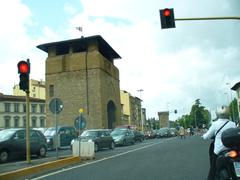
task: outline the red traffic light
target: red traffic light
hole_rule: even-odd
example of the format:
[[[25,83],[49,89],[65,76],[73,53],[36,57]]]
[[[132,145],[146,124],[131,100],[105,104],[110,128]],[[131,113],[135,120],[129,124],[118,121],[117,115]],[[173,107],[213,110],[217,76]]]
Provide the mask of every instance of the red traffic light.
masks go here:
[[[166,8],[164,9],[160,9],[160,13],[161,27],[162,29],[175,28],[175,23],[174,12],[173,8]]]
[[[171,13],[170,9],[165,9],[163,10],[163,14],[165,17],[169,17],[171,14]]]
[[[30,67],[29,69],[29,64],[25,61],[20,61],[18,64],[18,73],[29,73]]]

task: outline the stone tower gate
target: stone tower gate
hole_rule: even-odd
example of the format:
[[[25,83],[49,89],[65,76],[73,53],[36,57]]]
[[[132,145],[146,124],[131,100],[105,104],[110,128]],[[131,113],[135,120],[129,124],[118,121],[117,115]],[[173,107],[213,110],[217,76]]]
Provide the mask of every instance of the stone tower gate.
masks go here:
[[[55,117],[49,110],[49,103],[54,98],[60,98],[63,103],[63,110],[57,116],[59,126],[60,125],[68,125],[73,126],[76,118],[79,116],[79,109],[83,108],[83,114],[86,119],[87,124],[86,128],[113,128],[120,123],[120,113],[121,109],[120,98],[119,75],[119,71],[114,65],[114,59],[121,58],[118,54],[100,35],[89,37],[57,42],[48,43],[37,46],[40,49],[49,54],[46,60],[46,123],[47,127],[54,126],[55,124]]]

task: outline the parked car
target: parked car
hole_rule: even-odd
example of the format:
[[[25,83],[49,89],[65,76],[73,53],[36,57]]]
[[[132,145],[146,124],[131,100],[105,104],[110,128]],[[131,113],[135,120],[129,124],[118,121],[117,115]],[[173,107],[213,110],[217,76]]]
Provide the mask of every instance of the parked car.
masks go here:
[[[171,135],[170,129],[167,127],[163,127],[165,128],[161,128],[157,130],[157,138],[159,138],[170,137]]]
[[[77,137],[77,133],[74,127],[68,126],[61,126],[59,127],[58,128],[59,144],[58,146],[59,148],[64,147],[70,147],[72,139],[76,138]],[[46,136],[48,148],[51,150],[56,149],[56,145],[55,141],[56,135],[56,128],[54,127],[49,127],[44,133],[45,138]]]
[[[145,134],[145,138],[148,139],[153,139],[157,137],[157,136],[156,132],[152,131],[146,131]]]
[[[46,128],[34,128],[32,129],[40,131],[44,134],[44,132],[48,129]]]
[[[115,144],[113,139],[111,135],[110,137],[110,131],[107,129],[89,129],[91,130],[86,130],[82,133],[80,137],[79,137],[81,142],[87,142],[91,141],[94,142],[94,148],[95,152],[99,151],[101,149],[106,148],[113,149],[115,148]],[[73,141],[72,139],[71,145],[73,144],[76,139],[74,139]]]
[[[0,162],[6,162],[10,159],[14,159],[18,157],[22,157],[26,155],[26,130],[23,128],[14,128],[10,129],[7,129],[0,131]],[[46,156],[47,148],[47,144],[45,136],[39,131],[31,129],[30,130],[30,151],[31,155],[37,155],[41,157],[45,157]]]
[[[170,128],[170,136],[173,137],[177,136],[177,132],[176,128]]]
[[[124,128],[116,128],[112,131],[111,136],[112,136],[114,141],[116,145],[122,145],[135,144],[134,135],[132,131],[128,129]]]
[[[134,138],[135,142],[137,141],[141,142],[145,139],[144,134],[143,132],[136,130],[132,130],[134,134]]]

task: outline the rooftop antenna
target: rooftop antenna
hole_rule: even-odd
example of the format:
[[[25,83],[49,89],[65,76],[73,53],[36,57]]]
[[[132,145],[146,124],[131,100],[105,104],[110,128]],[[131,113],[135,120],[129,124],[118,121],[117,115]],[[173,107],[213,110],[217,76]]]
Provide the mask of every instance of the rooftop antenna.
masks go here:
[[[80,25],[79,27],[75,27],[77,31],[78,30],[79,32],[83,32],[83,29]],[[84,38],[83,34],[82,36],[81,34],[81,38]]]

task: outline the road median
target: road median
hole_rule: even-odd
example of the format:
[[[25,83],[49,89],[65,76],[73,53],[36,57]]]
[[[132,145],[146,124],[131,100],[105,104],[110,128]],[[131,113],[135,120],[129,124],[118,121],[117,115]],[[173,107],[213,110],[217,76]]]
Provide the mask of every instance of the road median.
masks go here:
[[[36,165],[31,166],[31,163],[29,167],[24,168],[9,172],[3,173],[0,174],[0,180],[10,180],[21,179],[22,177],[31,175],[42,172],[48,170],[59,168],[69,165],[77,163],[79,163],[81,159],[77,156],[73,156],[75,157],[68,157],[61,159],[44,163]]]

